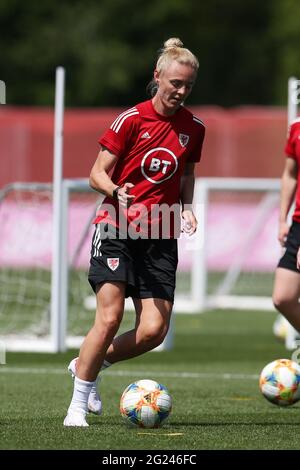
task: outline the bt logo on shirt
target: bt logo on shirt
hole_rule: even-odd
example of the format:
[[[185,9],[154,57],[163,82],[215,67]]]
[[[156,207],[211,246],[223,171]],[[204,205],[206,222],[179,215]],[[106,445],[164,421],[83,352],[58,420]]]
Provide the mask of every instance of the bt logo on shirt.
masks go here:
[[[163,147],[157,147],[147,152],[144,156],[141,163],[141,170],[144,177],[149,181],[155,184],[159,184],[168,179],[171,178],[176,171],[178,166],[178,161],[176,155],[171,151]]]

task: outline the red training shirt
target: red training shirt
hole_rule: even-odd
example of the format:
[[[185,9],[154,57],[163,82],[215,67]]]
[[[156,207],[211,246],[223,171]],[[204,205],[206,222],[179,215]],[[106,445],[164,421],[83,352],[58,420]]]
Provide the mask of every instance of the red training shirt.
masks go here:
[[[205,133],[205,127],[202,121],[196,117],[183,106],[172,116],[166,117],[157,113],[154,108],[151,100],[147,100],[120,114],[98,142],[118,157],[111,179],[116,185],[120,186],[127,182],[135,185],[129,193],[135,195],[133,205],[128,209],[120,208],[118,202],[108,197],[104,198],[103,204],[112,204],[117,212],[122,209],[128,222],[132,222],[134,215],[134,208],[142,203],[150,215],[152,205],[166,204],[170,206],[180,202],[180,181],[186,162],[199,162]],[[94,223],[107,222],[118,227],[118,221],[104,210],[100,209]],[[152,219],[148,218],[148,224],[158,223]]]

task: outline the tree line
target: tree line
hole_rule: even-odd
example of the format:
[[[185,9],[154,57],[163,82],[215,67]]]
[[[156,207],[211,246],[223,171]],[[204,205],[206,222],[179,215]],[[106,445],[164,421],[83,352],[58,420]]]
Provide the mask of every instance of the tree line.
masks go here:
[[[197,55],[200,65],[197,83],[188,104],[214,104],[227,107],[246,104],[265,105],[282,105],[286,103],[286,82],[290,75],[300,76],[299,46],[300,42],[300,2],[296,0],[155,0],[148,2],[142,0],[25,0],[0,0],[0,79],[6,82],[8,104],[49,106],[54,104],[54,72],[56,66],[63,65],[67,71],[66,106],[126,106],[145,99],[147,83],[151,80],[159,48],[167,38],[177,36]]]

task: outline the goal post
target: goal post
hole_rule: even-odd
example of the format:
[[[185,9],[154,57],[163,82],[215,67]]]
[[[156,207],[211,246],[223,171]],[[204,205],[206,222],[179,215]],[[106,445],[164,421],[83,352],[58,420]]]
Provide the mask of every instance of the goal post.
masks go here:
[[[65,225],[62,220],[67,216],[64,211],[66,194],[63,190],[63,144],[64,110],[65,72],[63,67],[56,67],[55,94],[54,136],[53,175],[53,227],[52,238],[53,250],[51,276],[51,335],[55,351],[64,351],[66,348],[65,342],[66,332],[66,296],[67,288],[65,275],[64,271],[60,269],[60,264],[65,265],[66,261],[65,257],[66,251],[66,237],[64,233]]]
[[[298,116],[298,107],[300,100],[300,80],[295,77],[290,77],[288,80],[288,90],[287,111],[287,121],[288,125],[290,125],[292,121],[296,119]]]

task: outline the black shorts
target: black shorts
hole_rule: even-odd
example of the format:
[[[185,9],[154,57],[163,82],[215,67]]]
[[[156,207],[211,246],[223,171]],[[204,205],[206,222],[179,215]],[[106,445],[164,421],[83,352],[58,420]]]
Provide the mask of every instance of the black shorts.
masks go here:
[[[143,299],[146,298],[160,298],[173,302],[176,279],[176,272],[178,260],[177,245],[177,239],[144,239],[140,238],[135,240],[129,238],[125,239],[107,237],[107,224],[97,224],[92,242],[91,258],[88,279],[95,293],[98,285],[104,282],[119,281],[126,283],[126,292],[124,296]]]
[[[279,267],[291,270],[299,273],[300,271],[297,269],[296,264],[297,254],[300,244],[300,223],[293,221],[287,237],[286,244],[285,243],[286,250],[284,254],[279,261],[278,266]]]

